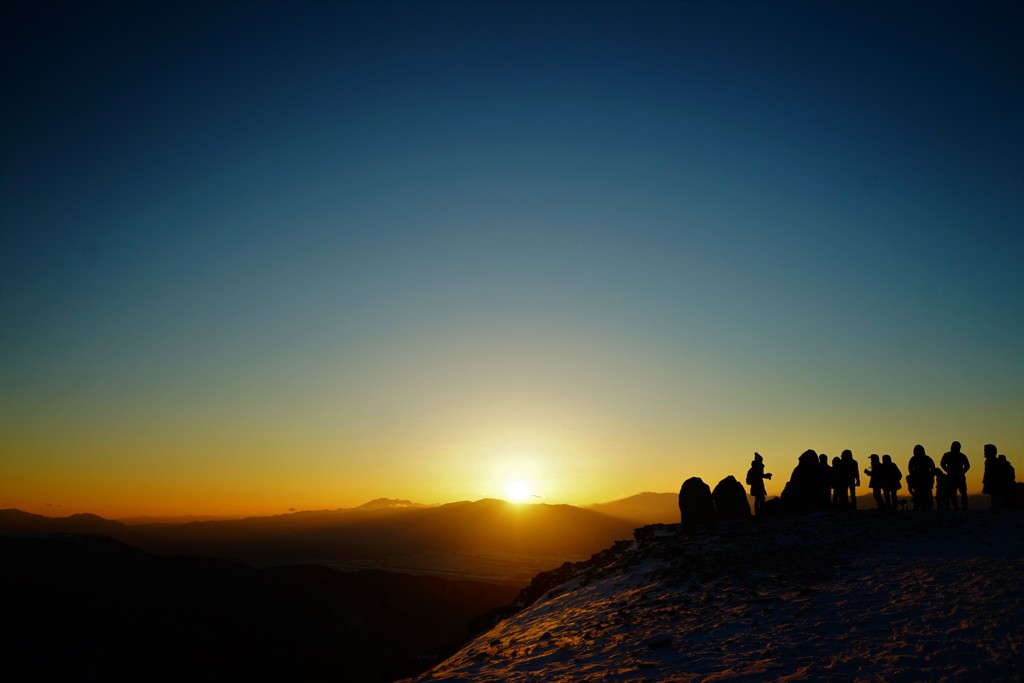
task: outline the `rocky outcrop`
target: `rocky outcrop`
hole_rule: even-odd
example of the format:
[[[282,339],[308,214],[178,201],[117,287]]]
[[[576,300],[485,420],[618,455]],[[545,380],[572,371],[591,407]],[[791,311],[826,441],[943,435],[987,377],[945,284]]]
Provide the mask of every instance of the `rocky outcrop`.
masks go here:
[[[730,475],[721,481],[712,492],[717,519],[721,520],[740,519],[752,516],[750,506],[744,488],[734,476]]]
[[[681,524],[685,527],[709,523],[715,521],[715,506],[710,487],[699,477],[693,477],[685,480],[681,487],[678,500]]]

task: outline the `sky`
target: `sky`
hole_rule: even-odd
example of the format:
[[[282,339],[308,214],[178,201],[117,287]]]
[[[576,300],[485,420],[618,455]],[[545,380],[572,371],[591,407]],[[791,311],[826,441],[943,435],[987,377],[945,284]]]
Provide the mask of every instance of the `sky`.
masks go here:
[[[742,478],[755,450],[763,455],[777,496],[801,451],[888,453],[903,467],[919,442],[936,460],[958,439],[973,463],[968,485],[980,489],[983,443],[993,443],[1024,473],[1024,20],[1020,3],[866,2],[51,2],[3,2],[0,156],[0,506],[57,515],[267,514],[354,506],[380,496],[432,503],[505,496],[516,481],[534,502],[588,504],[650,491],[674,491],[689,476]]]

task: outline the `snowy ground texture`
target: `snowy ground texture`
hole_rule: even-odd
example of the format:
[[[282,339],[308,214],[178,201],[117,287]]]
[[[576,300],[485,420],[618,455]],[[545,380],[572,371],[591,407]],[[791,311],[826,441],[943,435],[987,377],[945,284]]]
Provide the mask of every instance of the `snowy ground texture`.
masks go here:
[[[873,511],[819,513],[801,518],[780,518],[722,523],[715,528],[685,534],[673,525],[640,528],[636,543],[624,544],[574,568],[575,578],[549,591],[541,599],[470,642],[455,655],[414,681],[533,681],[581,683],[585,681],[953,681],[1024,681],[1024,511],[879,512]]]

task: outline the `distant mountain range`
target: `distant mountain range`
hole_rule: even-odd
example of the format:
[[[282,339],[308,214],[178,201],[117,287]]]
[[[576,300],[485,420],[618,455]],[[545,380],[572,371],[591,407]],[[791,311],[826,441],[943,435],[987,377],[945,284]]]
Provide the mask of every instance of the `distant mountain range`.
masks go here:
[[[519,505],[492,499],[425,507],[405,500],[379,499],[353,509],[298,512],[276,516],[183,523],[154,523],[130,525],[85,513],[54,519],[12,509],[0,511],[0,532],[100,534],[155,554],[215,557],[261,566],[303,563],[317,563],[341,569],[380,568],[522,585],[538,572],[570,560],[580,560],[604,548],[616,540],[631,537],[633,529],[647,520],[626,518],[611,513],[639,513],[654,493],[588,509],[564,505]]]
[[[584,559],[626,538],[642,523],[644,506],[663,503],[655,493],[585,509],[568,505],[518,505],[494,499],[419,506],[407,500],[379,499],[353,509],[306,511],[244,519],[127,524],[84,513],[55,519],[14,509],[0,510],[0,579],[9,590],[4,608],[8,622],[17,627],[3,645],[25,665],[11,680],[345,680],[366,683],[415,674],[433,663],[423,657],[451,653],[466,637],[469,620],[508,603],[539,572]],[[612,514],[638,514],[641,521]]]
[[[678,493],[659,493],[645,492],[619,500],[586,506],[586,508],[609,516],[631,520],[640,525],[663,523],[674,523],[679,521]]]

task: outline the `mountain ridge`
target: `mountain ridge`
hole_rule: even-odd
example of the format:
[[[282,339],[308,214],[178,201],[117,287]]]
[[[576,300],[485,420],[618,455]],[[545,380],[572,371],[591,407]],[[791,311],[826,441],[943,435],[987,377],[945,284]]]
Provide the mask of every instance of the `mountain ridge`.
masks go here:
[[[164,555],[190,555],[222,558],[258,566],[313,563],[344,570],[379,568],[452,577],[461,575],[501,583],[523,584],[539,572],[566,561],[583,559],[620,538],[629,538],[636,523],[568,505],[533,504],[519,505],[496,499],[462,501],[436,506],[406,506],[404,501],[373,501],[367,510],[321,511],[267,517],[130,526],[93,516],[50,518],[14,510],[0,510],[1,532],[68,533],[101,533],[148,552]]]

